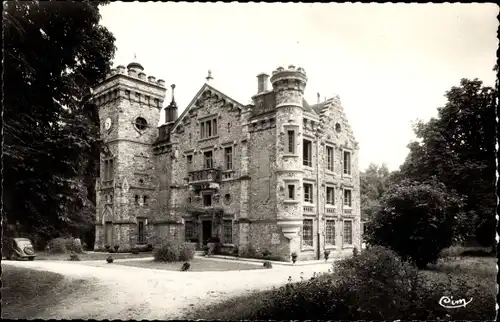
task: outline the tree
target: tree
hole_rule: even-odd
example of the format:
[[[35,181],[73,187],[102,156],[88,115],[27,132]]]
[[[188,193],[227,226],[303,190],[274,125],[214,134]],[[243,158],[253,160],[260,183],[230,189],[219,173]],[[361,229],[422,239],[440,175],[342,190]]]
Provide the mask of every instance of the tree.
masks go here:
[[[438,109],[438,116],[426,123],[418,122],[414,129],[418,141],[409,143],[410,152],[396,177],[424,181],[434,176],[449,189],[453,189],[465,197],[465,209],[470,220],[470,235],[475,236],[476,240],[485,246],[489,246],[495,244],[495,209],[496,205],[495,190],[495,113],[497,89],[486,86],[479,80],[472,80],[462,79],[459,87],[454,87],[445,94],[448,101],[445,106]]]
[[[379,208],[381,198],[387,189],[390,177],[390,173],[386,165],[382,164],[381,166],[371,163],[365,171],[360,174],[361,209],[363,219],[368,219],[375,215]]]
[[[427,264],[436,261],[442,249],[451,246],[453,242],[459,241],[467,218],[462,210],[462,200],[455,192],[447,190],[444,184],[437,182],[434,178],[425,183],[406,180],[392,186],[385,195],[381,203],[381,210],[373,217],[368,226],[368,231],[365,237],[368,244],[381,246],[390,248],[404,259],[413,261],[420,268],[424,268]]]
[[[99,123],[96,107],[89,102],[91,87],[101,79],[110,68],[110,63],[115,51],[113,34],[99,24],[100,17],[98,7],[105,2],[89,1],[77,2],[41,1],[9,1],[3,4],[5,8],[3,21],[4,39],[4,136],[3,153],[4,181],[3,200],[4,206],[3,219],[8,230],[16,230],[32,236],[48,237],[56,233],[70,232],[93,223],[93,207],[95,201],[88,178],[95,177],[98,156],[97,138]]]

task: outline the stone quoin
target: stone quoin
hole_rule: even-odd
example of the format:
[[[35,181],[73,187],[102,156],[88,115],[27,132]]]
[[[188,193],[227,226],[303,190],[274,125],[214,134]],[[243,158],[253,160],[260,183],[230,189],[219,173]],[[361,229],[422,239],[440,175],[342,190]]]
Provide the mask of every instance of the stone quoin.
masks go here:
[[[140,62],[132,62],[127,67],[119,66],[94,88],[94,102],[98,105],[103,147],[100,157],[100,174],[97,182],[96,249],[117,245],[123,250],[150,244],[158,246],[167,241],[193,242],[199,250],[213,237],[217,237],[229,253],[236,246],[243,255],[246,248],[252,248],[261,254],[264,250],[290,261],[290,253],[297,252],[299,261],[323,258],[325,249],[331,250],[330,256],[351,254],[354,247],[361,249],[361,236],[358,146],[344,113],[338,96],[326,99],[311,105],[303,98],[308,76],[302,67],[277,68],[270,76],[261,72],[257,77],[257,92],[252,98],[253,104],[241,104],[214,87],[211,75],[179,117],[175,96],[175,85],[171,85],[171,101],[164,109],[165,123],[158,125],[167,90],[165,81],[146,75]]]

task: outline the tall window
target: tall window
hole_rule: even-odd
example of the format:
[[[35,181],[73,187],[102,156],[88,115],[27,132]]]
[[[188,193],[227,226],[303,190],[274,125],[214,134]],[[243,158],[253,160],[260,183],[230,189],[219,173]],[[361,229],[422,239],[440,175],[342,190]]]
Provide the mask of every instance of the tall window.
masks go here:
[[[351,190],[347,189],[345,189],[344,192],[344,206],[351,207],[352,205],[352,194]]]
[[[302,235],[303,245],[308,246],[313,246],[313,220],[309,219],[307,219],[303,221],[303,230]]]
[[[147,205],[148,201],[148,196],[143,196],[143,204],[146,205]]]
[[[111,180],[113,179],[114,169],[114,160],[112,159],[107,159],[109,160],[104,160],[104,180]]]
[[[140,197],[139,195],[135,195],[135,204],[138,205],[139,205],[139,201]]]
[[[223,243],[224,242],[226,244],[231,244],[233,243],[232,228],[232,220],[224,220],[223,223],[224,235],[223,233],[224,239]]]
[[[334,169],[334,149],[331,147],[326,147],[327,157],[327,170],[332,171],[333,173]]]
[[[213,155],[212,151],[208,151],[204,152],[204,165],[205,169],[209,169],[213,168]]]
[[[192,171],[193,155],[187,155],[186,160],[187,158],[187,170],[188,172]]]
[[[311,184],[305,184],[303,185],[304,189],[304,201],[307,202],[312,203],[313,201],[313,185]]]
[[[194,223],[191,221],[186,221],[185,224],[185,241],[189,241],[194,238]]]
[[[311,167],[312,165],[312,142],[308,140],[303,140],[303,165]]]
[[[232,162],[233,152],[232,147],[227,147],[224,149],[225,159],[225,167],[227,170],[231,170],[232,168]]]
[[[344,168],[344,174],[351,175],[351,152],[347,151],[345,151],[343,152]]]
[[[213,119],[209,120],[200,122],[200,135],[201,139],[208,138],[212,137],[217,135],[217,119]]]
[[[138,222],[138,243],[144,243],[146,242],[145,233],[145,227],[143,219]]]
[[[295,131],[291,130],[288,130],[287,133],[287,152],[290,154],[295,154]]]
[[[326,187],[326,204],[330,205],[334,205],[335,203],[335,197],[334,188],[332,187]]]
[[[293,200],[295,199],[295,186],[293,185],[289,185],[287,186],[288,190],[288,199]]]
[[[344,223],[344,231],[343,236],[344,244],[351,245],[352,245],[352,221],[350,220],[345,220]]]
[[[212,136],[216,136],[217,134],[217,119],[213,119],[212,122]]]
[[[328,220],[326,221],[325,234],[325,240],[326,244],[331,245],[335,245],[335,221],[333,220]]]

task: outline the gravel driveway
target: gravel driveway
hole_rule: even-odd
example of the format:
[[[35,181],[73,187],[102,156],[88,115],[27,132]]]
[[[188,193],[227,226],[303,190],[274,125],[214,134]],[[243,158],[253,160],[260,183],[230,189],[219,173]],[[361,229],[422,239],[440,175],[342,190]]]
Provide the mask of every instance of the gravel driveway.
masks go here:
[[[101,261],[75,262],[47,261],[2,261],[2,265],[11,265],[59,273],[71,278],[87,279],[98,288],[91,291],[79,290],[62,302],[56,304],[54,308],[39,318],[70,319],[127,319],[148,320],[181,319],[189,309],[201,303],[205,304],[222,300],[252,290],[261,290],[285,284],[291,275],[293,281],[299,281],[302,272],[304,278],[309,278],[315,272],[327,272],[331,264],[318,264],[303,266],[282,266],[276,265],[271,269],[266,269],[234,271],[189,272],[158,270],[119,265],[119,259],[112,264],[106,264]]]

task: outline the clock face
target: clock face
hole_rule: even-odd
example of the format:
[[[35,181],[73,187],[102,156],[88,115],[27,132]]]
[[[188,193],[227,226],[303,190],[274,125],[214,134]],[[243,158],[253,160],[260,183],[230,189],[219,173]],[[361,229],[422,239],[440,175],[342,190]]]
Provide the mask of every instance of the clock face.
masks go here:
[[[107,118],[105,121],[105,129],[108,130],[111,128],[112,122],[110,118]]]

